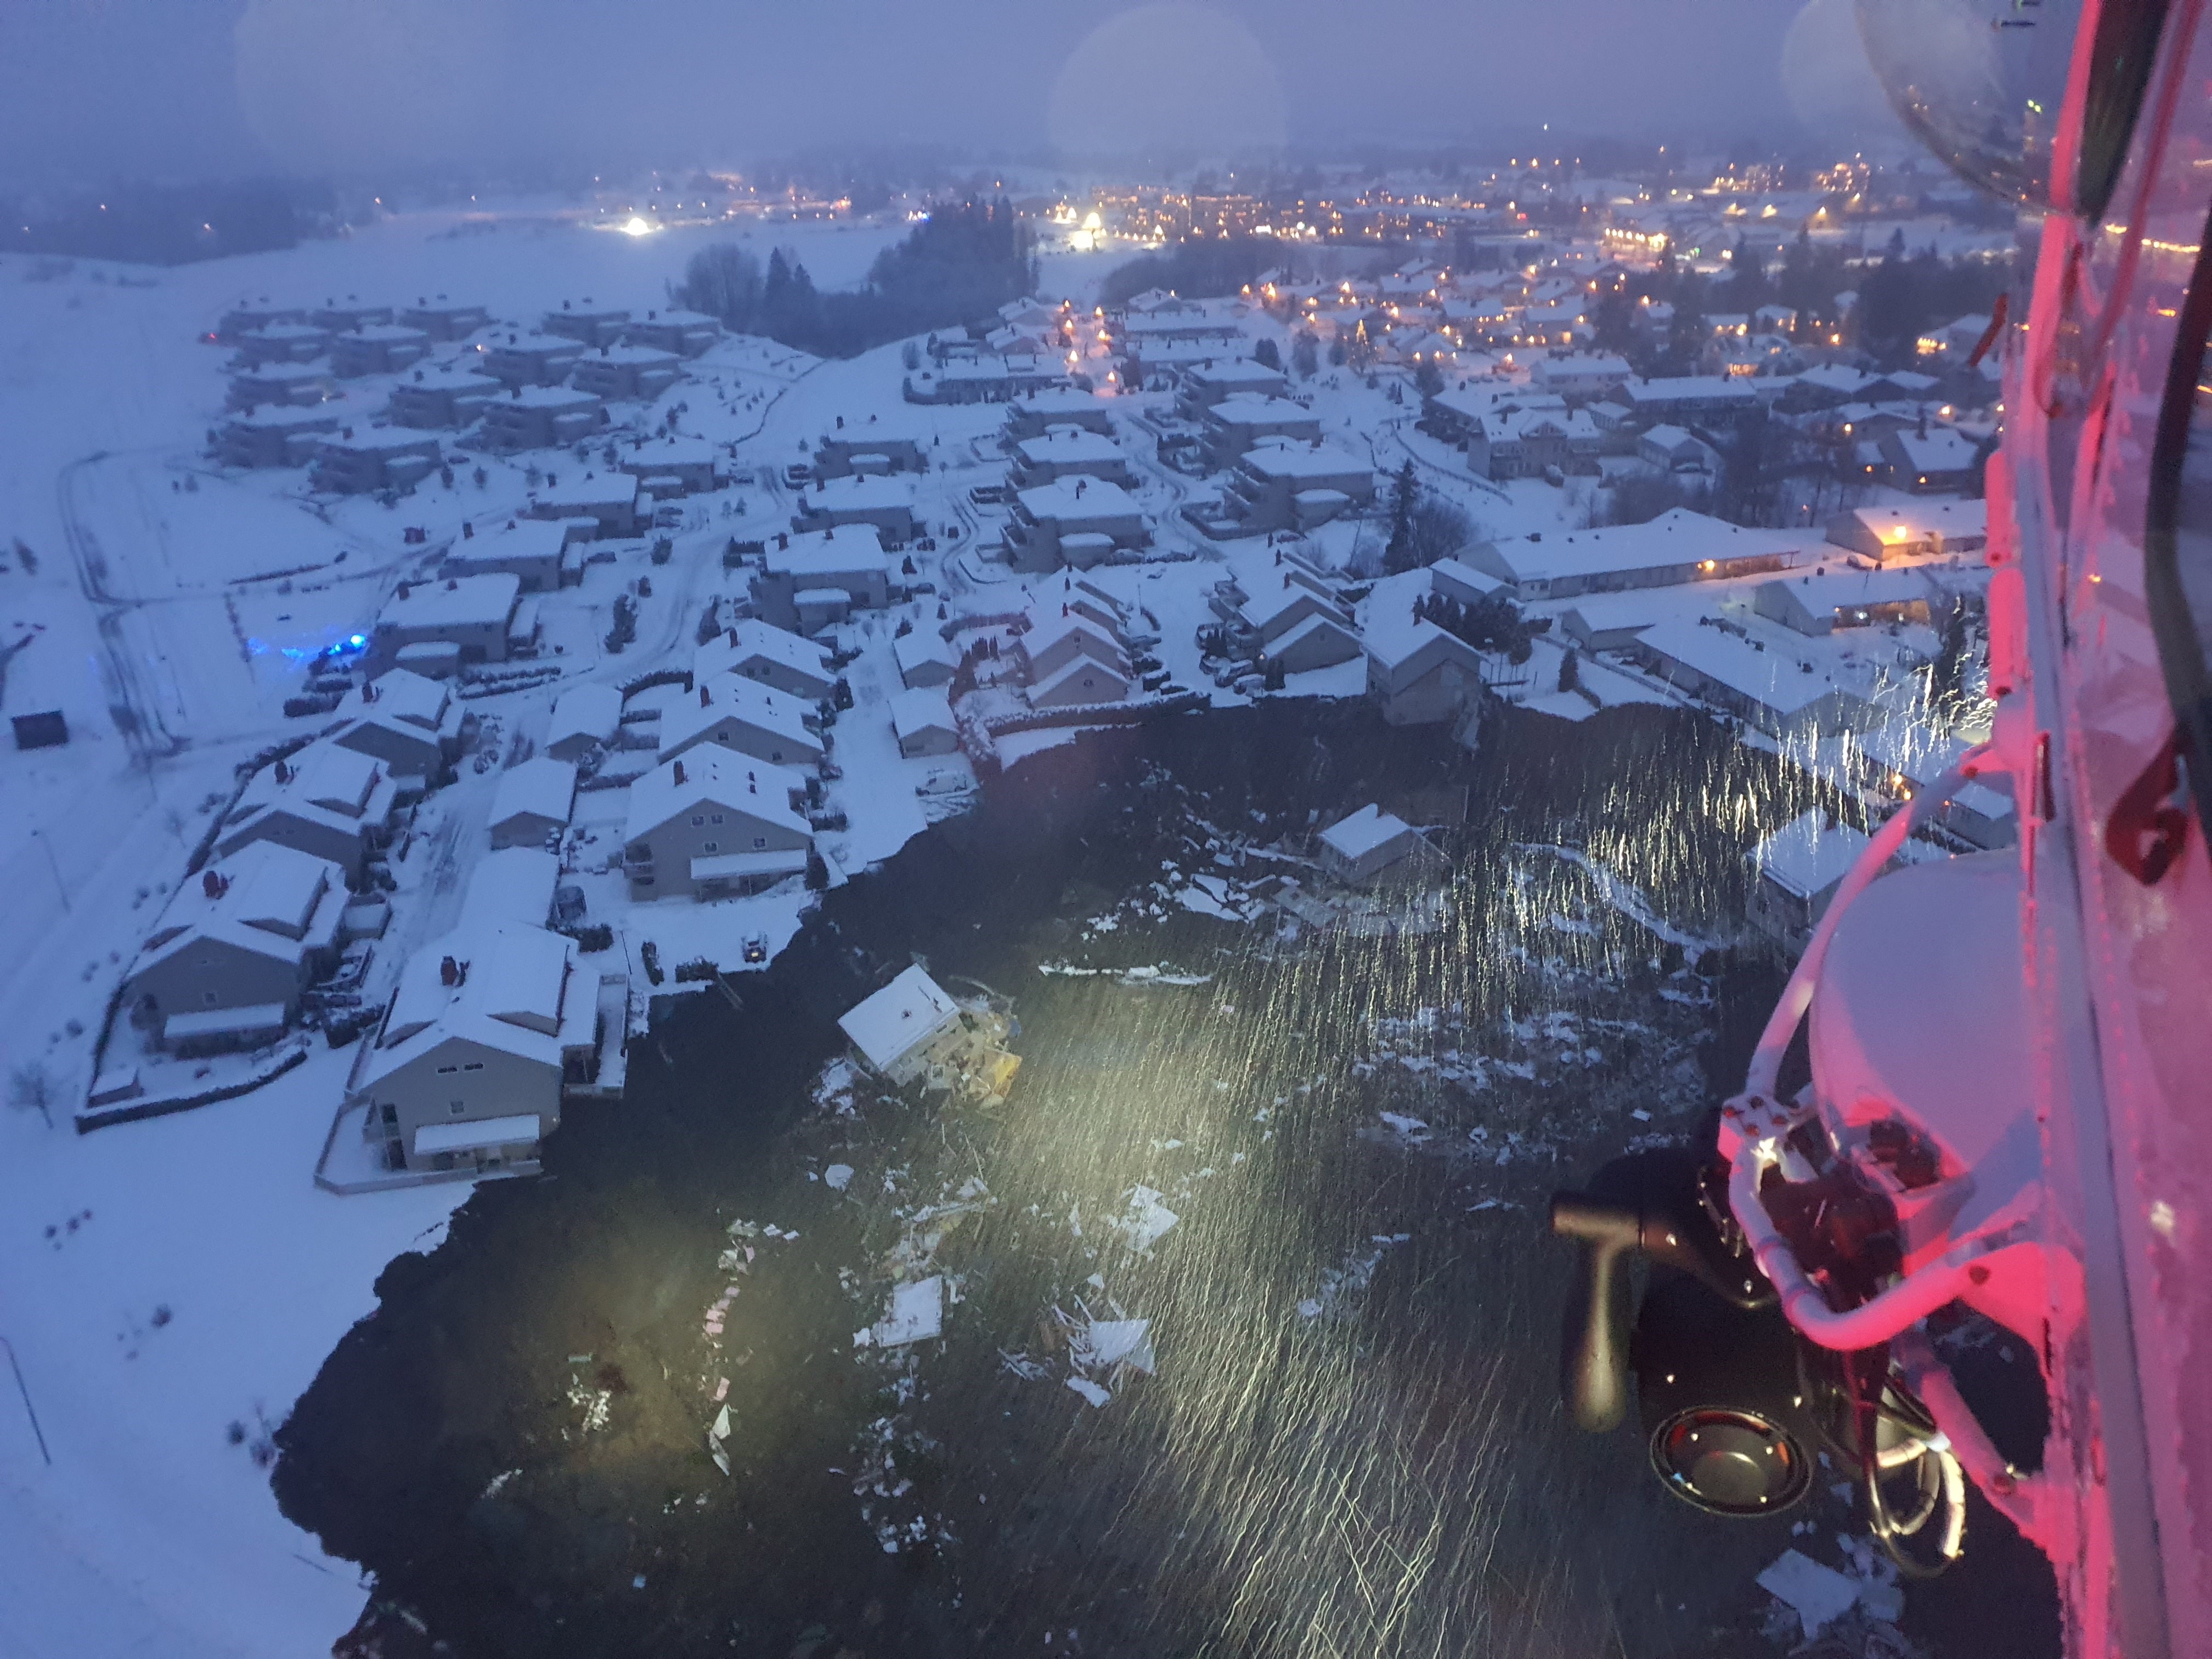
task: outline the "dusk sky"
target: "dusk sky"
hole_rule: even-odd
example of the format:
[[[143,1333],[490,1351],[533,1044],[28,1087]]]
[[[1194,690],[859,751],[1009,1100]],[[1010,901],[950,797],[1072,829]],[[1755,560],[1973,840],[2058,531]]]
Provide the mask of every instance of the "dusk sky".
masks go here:
[[[1354,7],[1301,0],[1107,8],[957,0],[925,7],[868,0],[810,6],[720,3],[710,0],[13,0],[0,31],[0,164],[19,178],[368,169],[421,162],[727,162],[811,149],[933,143],[1001,156],[1071,159],[1105,149],[1234,155],[1376,140],[1401,143],[1521,134],[1547,120],[1564,134],[1797,140],[1801,120],[1861,76],[1844,0],[1716,0],[1658,7],[1620,0],[1376,0]]]

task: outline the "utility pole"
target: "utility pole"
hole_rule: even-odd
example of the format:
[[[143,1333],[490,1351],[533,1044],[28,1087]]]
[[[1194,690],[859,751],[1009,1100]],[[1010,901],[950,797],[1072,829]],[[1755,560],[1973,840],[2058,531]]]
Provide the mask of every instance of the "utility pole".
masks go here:
[[[65,914],[71,910],[69,896],[58,867],[58,864],[49,841],[40,826],[33,826],[31,833],[40,842],[46,855]]]

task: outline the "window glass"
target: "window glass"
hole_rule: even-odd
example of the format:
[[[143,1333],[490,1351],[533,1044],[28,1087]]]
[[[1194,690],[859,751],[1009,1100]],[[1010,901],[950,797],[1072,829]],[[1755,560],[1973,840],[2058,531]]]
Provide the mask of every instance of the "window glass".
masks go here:
[[[2208,228],[2180,321],[2154,450],[2145,528],[2145,591],[2164,676],[2174,710],[2201,823],[2212,823],[2212,228]]]

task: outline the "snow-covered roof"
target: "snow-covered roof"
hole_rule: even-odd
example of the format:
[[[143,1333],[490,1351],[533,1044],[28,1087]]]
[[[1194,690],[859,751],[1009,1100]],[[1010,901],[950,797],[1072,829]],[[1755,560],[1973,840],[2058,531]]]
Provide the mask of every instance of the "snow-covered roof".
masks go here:
[[[361,1081],[367,1090],[454,1037],[499,1050],[558,1072],[565,1025],[583,1024],[569,1005],[574,942],[537,927],[462,929],[424,945],[406,963]]]
[[[1212,405],[1207,413],[1207,420],[1222,424],[1292,423],[1304,422],[1318,422],[1318,417],[1313,410],[1288,399],[1256,393],[1234,393]]]
[[[807,586],[814,578],[872,574],[888,574],[889,564],[876,526],[857,522],[831,530],[791,533],[787,545],[769,545],[764,555],[766,572],[773,575],[788,575]]]
[[[1809,811],[1760,842],[1750,854],[1756,872],[1790,893],[1810,900],[1844,879],[1869,843],[1869,836],[1848,825],[1829,823],[1824,812]]]
[[[1105,434],[1075,427],[1061,427],[1051,428],[1043,435],[1022,441],[1018,448],[1023,459],[1032,465],[1079,465],[1087,463],[1109,463],[1123,459],[1123,453],[1113,439]]]
[[[1940,534],[1945,540],[1987,536],[1987,501],[1923,498],[1917,500],[1854,508],[1851,516],[1885,544],[1914,543]]]
[[[520,578],[512,572],[489,572],[486,574],[402,584],[379,614],[378,627],[411,629],[438,629],[461,626],[506,626],[520,594]]]
[[[1063,615],[1053,615],[1033,610],[1030,614],[1032,626],[1016,642],[1024,657],[1034,661],[1067,637],[1073,636],[1081,653],[1118,666],[1126,666],[1126,659],[1118,640],[1108,629],[1082,613],[1072,611]]]
[[[457,540],[447,549],[447,558],[457,563],[493,563],[509,559],[531,562],[558,561],[567,544],[568,521],[556,519],[522,519],[489,535]]]
[[[574,738],[586,738],[603,744],[611,741],[619,728],[623,697],[618,688],[609,684],[586,684],[570,687],[561,695],[553,706],[545,741],[550,747]]]
[[[1243,455],[1242,465],[1249,471],[1263,477],[1297,479],[1317,477],[1335,477],[1372,472],[1372,462],[1335,447],[1278,443],[1258,447]]]
[[[1640,635],[1640,644],[1784,718],[1810,707],[1835,689],[1826,673],[1805,671],[1805,659],[1783,649],[1762,649],[1732,631],[1692,620],[1670,618],[1653,623]]]
[[[556,414],[580,410],[597,410],[602,402],[595,393],[564,386],[520,386],[493,401],[496,406],[522,408]]]
[[[213,938],[258,954],[296,964],[307,951],[329,945],[346,898],[343,871],[325,860],[276,842],[256,842],[181,883],[143,946],[143,959],[134,972],[177,953],[198,938]]]
[[[1411,832],[1410,826],[1394,815],[1382,811],[1379,805],[1370,803],[1322,831],[1320,838],[1323,844],[1346,860],[1355,860]]]
[[[795,771],[712,744],[699,744],[676,759],[657,766],[631,783],[625,840],[637,841],[673,818],[709,807],[742,813],[774,826],[801,834],[811,834],[810,826],[789,805],[795,795],[804,792],[804,780]]]
[[[394,668],[346,694],[337,712],[347,716],[376,716],[381,720],[418,728],[422,733],[435,735],[445,720],[451,698],[447,684],[403,668]]]
[[[800,512],[808,514],[829,511],[857,511],[913,507],[915,495],[908,478],[896,474],[871,475],[858,473],[820,481],[817,486],[798,498]]]
[[[957,668],[961,657],[948,641],[932,629],[918,629],[894,641],[894,654],[902,678],[927,665],[935,664],[950,668]]]
[[[503,927],[544,927],[549,918],[560,871],[558,856],[542,848],[518,848],[495,850],[477,860],[470,875],[461,906],[459,928],[465,933],[483,933]]]
[[[541,514],[551,508],[570,507],[580,509],[610,507],[635,507],[641,483],[635,474],[600,472],[593,476],[566,478],[562,483],[539,490],[533,504]]]
[[[574,763],[540,755],[511,768],[501,776],[489,820],[494,828],[523,817],[546,818],[565,825],[573,810],[578,770]]]
[[[1431,591],[1464,600],[1468,592],[1486,596],[1501,591],[1504,585],[1496,576],[1477,570],[1455,556],[1440,560],[1428,568]]]
[[[756,660],[770,662],[829,685],[835,679],[823,649],[815,642],[756,618],[748,618],[708,640],[694,653],[693,672],[695,682],[738,669]]]
[[[1139,516],[1139,504],[1119,485],[1108,480],[1085,477],[1066,477],[1018,492],[1019,504],[1032,518],[1040,520],[1075,520]]]
[[[1086,653],[1079,653],[1058,669],[1032,684],[1029,690],[1033,705],[1049,706],[1058,703],[1062,689],[1080,678],[1103,678],[1115,683],[1111,701],[1118,701],[1126,696],[1132,681],[1130,674],[1118,663],[1104,661]],[[1093,696],[1087,701],[1100,701]]]
[[[1929,601],[1932,591],[1928,580],[1917,569],[1909,568],[1878,569],[1838,568],[1811,574],[1773,579],[1809,611],[1814,613]]]
[[[1785,557],[1820,544],[1809,532],[1749,529],[1679,507],[1644,524],[1521,537],[1487,544],[1487,550],[1504,564],[1516,582],[1583,578],[1614,573],[1770,556]]]
[[[320,740],[305,746],[287,760],[275,761],[255,774],[243,790],[233,815],[234,822],[255,809],[279,802],[311,805],[349,817],[358,818],[367,809],[382,775],[380,764],[372,756]]]
[[[917,964],[903,970],[887,985],[840,1017],[839,1025],[871,1066],[888,1071],[901,1057],[957,1018],[960,1011],[951,997]]]
[[[930,732],[957,732],[957,727],[947,697],[941,688],[913,688],[895,693],[890,699],[890,709],[894,732],[902,743],[922,733]]]
[[[413,1152],[418,1158],[443,1153],[474,1152],[498,1146],[526,1144],[538,1139],[542,1133],[542,1119],[536,1114],[518,1114],[488,1119],[426,1123],[415,1130]]]
[[[1904,428],[1891,434],[1887,441],[1896,445],[1908,469],[1917,474],[1963,471],[1972,466],[1978,447],[1962,434],[1951,428],[1938,426],[1923,432]]]
[[[660,470],[681,467],[713,466],[715,457],[715,447],[708,439],[686,436],[671,436],[648,440],[618,452],[621,469],[642,476],[649,476]]]
[[[678,698],[664,709],[660,723],[659,752],[665,757],[678,751],[698,733],[729,716],[791,744],[794,751],[818,757],[825,746],[805,723],[811,707],[803,699],[778,690],[733,671],[698,681],[691,696]]]
[[[1108,407],[1108,400],[1095,393],[1072,387],[1050,387],[1026,394],[1013,401],[1013,409],[1024,414],[1035,416],[1093,411]]]
[[[1260,585],[1239,609],[1246,623],[1262,631],[1285,613],[1298,609],[1335,616],[1341,621],[1348,621],[1339,605],[1301,582],[1293,581],[1286,575],[1280,585],[1271,587]]]

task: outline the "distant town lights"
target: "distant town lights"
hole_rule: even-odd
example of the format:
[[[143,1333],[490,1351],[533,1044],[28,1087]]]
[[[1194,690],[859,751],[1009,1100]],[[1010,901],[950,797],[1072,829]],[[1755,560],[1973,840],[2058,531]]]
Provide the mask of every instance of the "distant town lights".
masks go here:
[[[623,227],[624,233],[634,237],[641,237],[651,234],[656,227],[641,216],[632,216]]]

